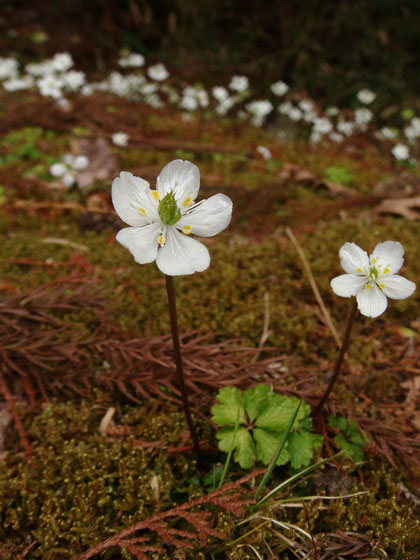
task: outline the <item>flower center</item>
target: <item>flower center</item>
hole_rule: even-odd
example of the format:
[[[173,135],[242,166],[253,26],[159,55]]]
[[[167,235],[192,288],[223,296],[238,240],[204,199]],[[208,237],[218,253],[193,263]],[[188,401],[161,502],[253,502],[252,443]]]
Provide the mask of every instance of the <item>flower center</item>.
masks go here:
[[[158,213],[163,223],[169,225],[173,225],[179,221],[181,217],[181,213],[178,207],[173,193],[169,192],[160,202],[158,208]]]
[[[378,274],[379,274],[377,269],[376,266],[371,266],[370,269],[369,274],[369,278],[373,280],[375,280],[378,278]]]

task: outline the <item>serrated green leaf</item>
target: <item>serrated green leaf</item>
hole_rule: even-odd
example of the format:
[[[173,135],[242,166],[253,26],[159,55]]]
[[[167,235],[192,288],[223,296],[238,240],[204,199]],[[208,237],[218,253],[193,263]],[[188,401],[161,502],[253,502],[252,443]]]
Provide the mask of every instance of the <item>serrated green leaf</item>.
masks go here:
[[[248,416],[252,423],[269,405],[274,395],[271,389],[266,385],[259,385],[255,387],[247,390],[243,393],[243,400],[245,409]]]
[[[350,442],[346,438],[343,434],[339,434],[334,438],[336,442],[340,449],[344,451],[344,454],[352,458],[356,462],[361,462],[365,459],[365,455],[361,446]]]
[[[306,431],[299,431],[291,434],[288,441],[291,466],[295,469],[307,466],[311,462],[314,450],[322,444],[322,436],[316,435]]]
[[[259,459],[266,465],[270,463],[276,453],[283,435],[282,433],[274,432],[260,428],[255,428],[253,431],[253,435],[255,440]],[[289,452],[284,447],[276,463],[277,466],[283,465],[289,461]]]
[[[338,429],[342,432],[345,432],[348,428],[348,423],[346,419],[342,417],[338,417],[330,416],[328,418],[328,423],[333,427]]]
[[[274,394],[268,405],[257,418],[255,423],[257,427],[266,429],[271,431],[282,432],[286,430],[289,420],[293,415],[299,403],[298,399],[294,397],[290,397]],[[310,408],[307,403],[302,403],[295,422],[295,427],[298,427],[298,422],[303,418],[308,415]]]
[[[234,460],[239,463],[241,467],[247,469],[251,467],[257,458],[257,452],[251,436],[247,428],[243,427],[239,427],[234,438],[234,433],[235,429],[232,427],[226,427],[220,429],[216,434],[216,436],[219,441],[219,449],[226,452],[236,449],[234,456]]]
[[[234,387],[224,387],[219,392],[216,398],[221,404],[219,405],[214,405],[211,410],[213,422],[220,426],[235,426],[238,418],[238,410],[239,412],[239,423],[245,423],[245,414],[240,391]]]

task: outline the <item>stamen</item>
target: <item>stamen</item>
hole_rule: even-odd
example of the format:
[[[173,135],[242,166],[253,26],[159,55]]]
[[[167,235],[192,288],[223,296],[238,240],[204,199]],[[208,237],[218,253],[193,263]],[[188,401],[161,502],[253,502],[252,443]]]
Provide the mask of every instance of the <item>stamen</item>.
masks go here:
[[[357,268],[356,270],[358,273],[362,273],[362,269],[361,268]]]
[[[376,258],[372,257],[371,258],[371,263],[374,264],[376,263]]]
[[[191,197],[187,197],[182,204],[185,208],[186,207],[191,203]]]
[[[184,225],[182,229],[182,233],[187,234],[185,235],[189,235],[192,231],[192,229],[190,225]]]
[[[379,288],[383,290],[385,287],[385,285],[383,284],[378,284]]]
[[[165,245],[166,241],[166,237],[164,235],[160,235],[158,238],[158,242],[161,247],[163,247]]]
[[[370,290],[371,289],[371,285],[370,284],[366,284],[365,287],[365,289]]]
[[[385,268],[383,272],[383,274],[388,274],[390,273],[390,269],[389,268]]]
[[[157,201],[159,201],[160,197],[159,192],[156,190],[151,190],[151,194],[153,198]]]
[[[143,216],[146,216],[146,212],[144,208],[139,208],[138,207],[137,212]]]

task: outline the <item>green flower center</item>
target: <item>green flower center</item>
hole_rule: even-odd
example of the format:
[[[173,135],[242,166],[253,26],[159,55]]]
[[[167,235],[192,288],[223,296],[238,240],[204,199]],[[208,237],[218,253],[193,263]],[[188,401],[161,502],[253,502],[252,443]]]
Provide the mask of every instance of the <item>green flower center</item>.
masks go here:
[[[178,207],[173,193],[169,192],[160,202],[158,208],[158,213],[163,223],[169,225],[173,225],[179,221],[181,217],[181,213]]]
[[[374,280],[376,280],[378,277],[378,271],[376,267],[377,266],[371,266],[370,269],[369,277]]]

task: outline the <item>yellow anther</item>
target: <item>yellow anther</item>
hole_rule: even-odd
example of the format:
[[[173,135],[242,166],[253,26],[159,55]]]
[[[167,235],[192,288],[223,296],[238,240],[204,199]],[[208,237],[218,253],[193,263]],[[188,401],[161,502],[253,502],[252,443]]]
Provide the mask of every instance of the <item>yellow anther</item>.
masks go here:
[[[385,274],[389,274],[390,273],[390,269],[389,268],[385,268],[383,272]]]
[[[383,290],[385,287],[385,285],[383,284],[378,284],[379,288]]]
[[[361,268],[357,268],[356,271],[360,273],[362,273],[362,269]]]
[[[185,207],[187,207],[191,202],[191,197],[188,197],[184,200],[183,205]]]
[[[370,284],[366,284],[365,287],[365,289],[369,290],[370,288],[371,290],[371,285]]]
[[[374,264],[376,263],[376,258],[372,257],[371,259],[371,263]]]
[[[161,247],[163,247],[166,241],[166,237],[162,235],[161,234],[158,238],[158,242]]]
[[[156,190],[151,190],[151,194],[153,198],[157,201],[160,199],[160,196],[158,191]]]
[[[192,231],[192,230],[191,226],[187,225],[184,225],[182,229],[182,233],[187,234],[185,235],[189,235]]]
[[[146,216],[146,212],[144,208],[139,208],[138,207],[137,212],[143,216]]]

